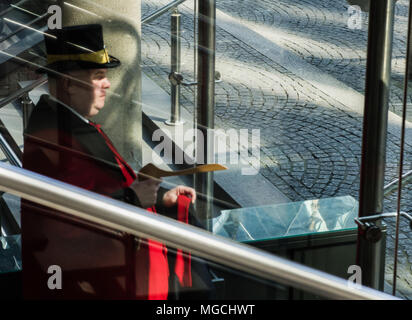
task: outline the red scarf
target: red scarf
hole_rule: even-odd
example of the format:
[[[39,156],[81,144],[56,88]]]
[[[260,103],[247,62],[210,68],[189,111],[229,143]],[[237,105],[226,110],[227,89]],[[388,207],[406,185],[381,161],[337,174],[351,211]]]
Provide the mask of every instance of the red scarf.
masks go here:
[[[167,249],[164,244],[150,239],[141,239],[136,255],[137,265],[136,275],[137,289],[137,298],[141,299],[156,300],[165,300],[168,296],[169,269],[167,257]],[[190,253],[183,253],[182,249],[177,249],[175,268],[174,271],[177,276],[182,287],[192,287],[191,264],[191,257]],[[100,125],[88,122],[95,127],[104,139],[106,143],[113,153],[125,179],[125,187],[130,186],[136,178],[134,171],[117,151],[111,141],[101,129]],[[188,223],[190,200],[187,196],[179,196],[177,202],[177,208],[178,220],[185,223]],[[157,214],[154,206],[146,209],[154,214]]]

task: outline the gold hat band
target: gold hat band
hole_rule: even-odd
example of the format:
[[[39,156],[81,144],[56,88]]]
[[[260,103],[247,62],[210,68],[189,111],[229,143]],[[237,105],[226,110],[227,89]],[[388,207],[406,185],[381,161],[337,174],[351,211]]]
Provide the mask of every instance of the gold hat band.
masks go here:
[[[92,62],[100,64],[105,64],[110,62],[109,56],[107,51],[106,49],[102,49],[102,50],[95,52],[78,54],[58,55],[47,55],[47,59],[49,64],[59,61],[83,61]]]

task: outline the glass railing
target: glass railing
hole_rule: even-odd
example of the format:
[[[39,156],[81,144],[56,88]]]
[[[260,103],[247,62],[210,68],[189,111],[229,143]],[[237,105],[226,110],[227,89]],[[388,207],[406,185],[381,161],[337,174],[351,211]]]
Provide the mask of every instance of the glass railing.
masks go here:
[[[344,231],[357,231],[357,226],[354,220],[357,216],[358,212],[357,200],[349,196],[343,197],[331,198],[283,204],[227,210],[222,211],[221,215],[215,219],[213,233],[238,241],[250,243],[266,241],[279,238],[298,237],[309,237],[329,232]]]
[[[337,0],[325,4],[321,1],[240,1],[223,0],[215,2],[153,0],[131,1],[127,3],[102,3],[92,0],[62,2],[60,10],[49,12],[49,18],[32,22],[51,8],[48,1],[9,1],[0,8],[7,47],[0,47],[0,59],[4,58],[0,85],[5,84],[4,98],[36,81],[40,76],[37,69],[46,66],[51,82],[33,90],[24,98],[23,105],[35,105],[29,121],[30,108],[23,109],[21,104],[8,104],[0,110],[0,117],[23,153],[23,167],[73,185],[130,203],[136,195],[129,193],[137,172],[151,162],[163,170],[175,171],[206,163],[219,163],[227,170],[168,177],[163,177],[157,204],[164,204],[164,193],[180,185],[194,187],[197,195],[193,216],[199,225],[215,234],[264,249],[287,258],[342,277],[348,276],[348,267],[356,264],[357,225],[353,222],[359,211],[359,194],[365,97],[369,16],[369,1]],[[397,120],[400,76],[405,61],[405,0],[398,0],[395,6],[393,69],[387,149],[386,184],[396,178],[400,126]],[[56,44],[53,39],[59,39],[59,30],[47,30],[47,26],[61,27],[96,24],[102,25],[102,31],[87,29]],[[136,185],[137,205],[150,208],[155,197]],[[216,19],[205,14],[205,3],[216,4]],[[401,246],[407,246],[409,230],[402,230]],[[386,269],[386,288],[390,285],[391,267],[390,263]],[[91,74],[98,66],[105,71]],[[393,236],[393,229],[389,225],[388,234]],[[380,244],[386,250],[384,237]],[[97,36],[88,38],[88,31]],[[16,45],[22,50],[12,51]]]
[[[410,100],[411,96],[410,83],[410,35],[408,36],[410,20],[410,1],[401,1],[396,5],[394,28],[394,41],[392,67],[392,75],[390,91],[389,121],[396,124],[397,131],[387,138],[388,148],[387,161],[385,175],[385,192],[384,209],[388,212],[411,214],[412,187],[410,178],[412,165],[408,155],[411,151],[411,137],[409,128],[412,122]],[[385,278],[392,286],[392,293],[401,296],[409,296],[411,289],[407,280],[412,273],[406,266],[405,262],[410,260],[408,253],[411,234],[411,223],[401,215],[398,220],[396,216],[391,219],[386,219],[389,237],[387,243],[387,257]]]

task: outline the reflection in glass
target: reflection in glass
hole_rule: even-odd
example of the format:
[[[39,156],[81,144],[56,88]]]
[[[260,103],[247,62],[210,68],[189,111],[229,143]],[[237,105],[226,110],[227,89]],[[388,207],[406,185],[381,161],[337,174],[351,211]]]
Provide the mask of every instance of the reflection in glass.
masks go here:
[[[14,236],[0,237],[0,273],[6,273],[18,271],[22,271],[21,252],[21,235],[12,235]]]

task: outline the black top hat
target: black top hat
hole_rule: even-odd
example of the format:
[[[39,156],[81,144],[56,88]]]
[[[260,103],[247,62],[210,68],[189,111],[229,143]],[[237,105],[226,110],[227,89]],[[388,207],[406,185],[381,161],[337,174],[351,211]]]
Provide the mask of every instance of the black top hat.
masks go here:
[[[121,62],[116,58],[109,55],[104,45],[103,38],[102,26],[98,24],[92,24],[88,25],[82,25],[66,27],[61,29],[47,30],[45,36],[45,43],[46,47],[48,64],[36,71],[42,73],[51,73],[82,69],[111,68],[119,66]]]

